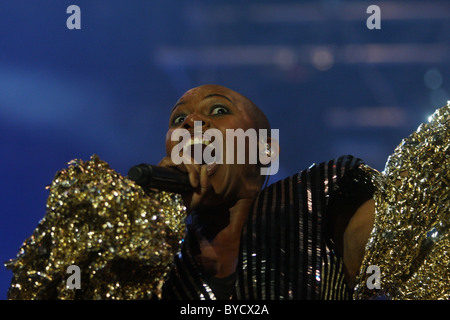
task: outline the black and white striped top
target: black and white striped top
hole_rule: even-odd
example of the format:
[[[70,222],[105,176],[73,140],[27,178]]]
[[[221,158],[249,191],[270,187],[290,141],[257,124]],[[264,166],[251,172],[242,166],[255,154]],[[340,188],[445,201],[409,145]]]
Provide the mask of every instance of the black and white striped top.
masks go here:
[[[311,167],[283,180],[277,182],[264,189],[256,199],[242,232],[238,266],[235,274],[233,299],[245,300],[312,299],[349,299],[351,295],[345,284],[342,261],[335,252],[334,246],[327,231],[326,224],[330,196],[338,191],[346,200],[362,204],[361,195],[349,194],[348,190],[360,190],[360,188],[348,188],[342,185],[342,180],[347,184],[360,183],[358,176],[348,174],[357,169],[364,162],[352,156],[345,156]],[[213,291],[211,283],[196,263],[191,252],[191,241],[188,233],[184,241],[181,252],[174,258],[174,265],[163,288],[163,299],[203,300],[225,299]],[[366,184],[369,180],[361,178]],[[365,198],[372,196],[365,194]]]

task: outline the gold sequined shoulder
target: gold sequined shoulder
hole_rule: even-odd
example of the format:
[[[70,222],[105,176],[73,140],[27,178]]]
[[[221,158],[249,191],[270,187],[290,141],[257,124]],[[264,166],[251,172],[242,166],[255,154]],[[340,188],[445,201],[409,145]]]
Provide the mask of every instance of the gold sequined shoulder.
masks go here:
[[[430,117],[429,122],[423,124],[397,147],[388,160],[385,169],[382,173],[366,167],[367,171],[371,174],[377,190],[374,196],[376,207],[374,228],[366,248],[366,254],[360,272],[360,276],[354,297],[358,299],[369,299],[379,297],[391,299],[450,299],[450,171],[450,103],[438,110]],[[375,287],[375,272],[369,270],[379,270],[379,288]]]
[[[178,195],[162,192],[147,193],[132,181],[112,170],[108,164],[94,155],[89,161],[75,160],[71,161],[68,168],[58,172],[49,188],[50,192],[45,215],[30,238],[25,241],[17,257],[6,264],[13,272],[13,278],[8,293],[8,299],[151,299],[160,297],[162,285],[173,261],[173,257],[179,250],[184,231],[185,209]],[[69,267],[74,265],[80,269],[79,288],[68,286],[68,281],[71,275]]]

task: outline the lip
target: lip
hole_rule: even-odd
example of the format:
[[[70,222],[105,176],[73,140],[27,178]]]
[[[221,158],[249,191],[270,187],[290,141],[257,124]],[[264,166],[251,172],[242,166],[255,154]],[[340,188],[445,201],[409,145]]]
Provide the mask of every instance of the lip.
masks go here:
[[[207,175],[210,176],[211,176],[218,170],[219,166],[219,164],[217,163],[212,163],[210,164],[206,164]]]
[[[192,145],[198,144],[202,144],[208,146],[210,143],[210,141],[205,139],[196,137],[192,137],[189,141],[184,144],[183,148],[183,152],[187,152],[185,151]]]
[[[211,172],[210,176],[211,175],[217,170],[217,167],[215,161],[215,157],[212,163],[206,162],[203,158],[203,153],[206,147],[213,143],[212,141],[211,143],[211,137],[204,133],[200,137],[196,136],[190,138],[183,146],[183,154],[189,154],[191,155],[191,159],[194,159],[194,153],[193,148],[195,148],[195,145],[201,145],[202,147],[202,161],[201,165],[207,165],[207,168],[208,172]]]

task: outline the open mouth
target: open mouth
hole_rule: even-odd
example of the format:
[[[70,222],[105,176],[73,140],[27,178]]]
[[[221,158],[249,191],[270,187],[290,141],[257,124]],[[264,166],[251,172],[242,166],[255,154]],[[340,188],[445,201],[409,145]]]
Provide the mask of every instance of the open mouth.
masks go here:
[[[212,147],[212,143],[210,140],[204,139],[197,137],[192,137],[183,147],[183,157],[192,159],[194,163],[202,165],[206,165],[207,172],[209,176],[216,172],[218,168],[218,163],[216,163],[216,149]],[[205,151],[208,146],[211,146],[206,154]]]
[[[196,163],[197,163],[201,165],[204,165],[208,163],[204,158],[204,154],[205,150],[207,147],[211,142],[206,140],[200,139],[202,138],[191,138],[183,147],[183,153],[184,157],[193,159],[195,164]],[[215,150],[212,151],[215,153]]]

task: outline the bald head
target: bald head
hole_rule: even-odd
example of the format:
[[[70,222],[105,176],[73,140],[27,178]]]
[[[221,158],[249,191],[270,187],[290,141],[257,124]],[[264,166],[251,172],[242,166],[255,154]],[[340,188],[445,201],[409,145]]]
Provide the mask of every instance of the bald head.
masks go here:
[[[226,155],[226,161],[223,167],[216,162],[214,168],[220,168],[223,175],[221,184],[224,189],[235,183],[239,185],[246,183],[242,180],[255,182],[259,187],[263,184],[267,174],[268,161],[272,161],[272,157],[278,155],[278,149],[272,151],[273,142],[272,131],[268,120],[264,113],[250,99],[235,91],[220,85],[207,84],[189,90],[178,100],[173,109],[169,121],[169,127],[166,136],[166,155],[172,155],[175,149],[176,156],[183,152],[185,146],[189,147],[196,144],[195,134],[200,132],[204,133],[208,132],[214,136],[214,142],[219,139],[217,144],[213,145],[214,150],[218,149],[221,155]],[[187,141],[180,143],[179,139],[181,131],[185,137],[189,133]],[[234,179],[232,184],[228,179]],[[175,132],[176,138],[172,139]]]
[[[255,103],[245,96],[233,90],[223,86],[214,84],[206,84],[191,89],[186,92],[178,101],[175,105],[172,111],[178,106],[184,103],[188,99],[193,96],[201,95],[205,97],[218,96],[224,97],[226,99],[237,106],[241,107],[244,110],[251,116],[254,121],[256,126],[255,130],[262,129],[266,129],[270,132],[270,124],[266,116],[261,110]]]

